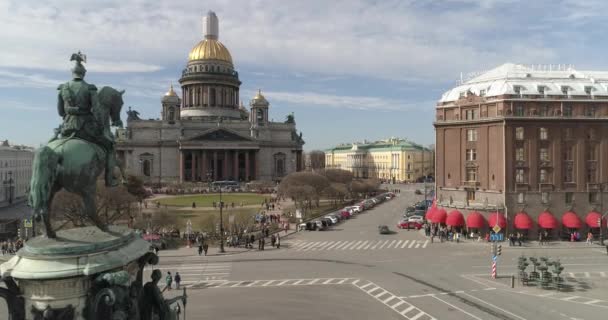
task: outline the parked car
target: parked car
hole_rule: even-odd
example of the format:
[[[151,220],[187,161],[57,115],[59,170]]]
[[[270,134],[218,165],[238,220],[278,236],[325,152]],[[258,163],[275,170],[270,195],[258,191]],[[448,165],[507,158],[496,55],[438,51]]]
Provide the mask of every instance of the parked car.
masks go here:
[[[408,229],[408,225],[409,225],[409,229],[414,229],[418,230],[422,228],[422,223],[415,221],[409,221],[405,219],[402,219],[397,225],[398,228],[403,229]]]
[[[338,223],[339,219],[332,215],[327,215],[324,217],[330,220],[331,220],[332,224],[334,224]]]
[[[319,219],[327,224],[327,226],[335,225],[333,224],[335,224],[333,220],[328,217],[323,217]]]
[[[390,230],[389,230],[388,226],[384,225],[379,225],[381,226],[378,226],[379,233],[382,234],[390,234]]]
[[[311,231],[317,230],[318,225],[317,224],[315,221],[310,221],[306,223],[306,230]]]
[[[316,230],[321,231],[326,229],[327,227],[328,226],[326,221],[320,220],[316,220],[313,222],[315,222],[317,227]]]
[[[419,215],[416,215],[408,217],[408,221],[415,222],[423,223],[424,221],[424,217]]]
[[[362,207],[360,205],[355,205],[350,207],[356,212],[357,213],[363,212],[361,211],[363,210]]]
[[[348,211],[342,210],[340,213],[342,218],[344,219],[348,219],[352,216],[351,215]]]

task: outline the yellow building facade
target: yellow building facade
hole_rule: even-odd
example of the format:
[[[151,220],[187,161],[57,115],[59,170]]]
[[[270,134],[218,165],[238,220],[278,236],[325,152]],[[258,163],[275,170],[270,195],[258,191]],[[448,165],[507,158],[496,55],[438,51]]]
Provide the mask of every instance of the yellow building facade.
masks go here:
[[[342,144],[330,149],[325,150],[326,164],[326,168],[337,168],[352,171],[355,178],[376,178],[387,181],[402,182],[414,182],[426,176],[434,176],[434,151],[404,139],[391,138],[382,141],[346,144]]]

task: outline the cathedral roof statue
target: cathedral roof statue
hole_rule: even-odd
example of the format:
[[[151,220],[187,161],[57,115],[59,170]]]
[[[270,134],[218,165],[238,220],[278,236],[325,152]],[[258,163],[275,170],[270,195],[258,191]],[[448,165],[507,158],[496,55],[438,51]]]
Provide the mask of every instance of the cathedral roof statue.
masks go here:
[[[203,22],[204,30],[204,39],[193,47],[189,54],[189,61],[200,60],[218,60],[234,64],[229,50],[218,40],[219,34],[219,24],[218,19],[215,13],[211,11],[209,11],[206,17],[205,15]]]

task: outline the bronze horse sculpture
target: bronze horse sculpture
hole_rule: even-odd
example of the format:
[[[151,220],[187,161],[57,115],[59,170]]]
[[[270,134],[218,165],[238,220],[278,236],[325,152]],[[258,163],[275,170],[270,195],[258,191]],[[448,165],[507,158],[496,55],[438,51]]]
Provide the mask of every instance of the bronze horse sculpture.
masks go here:
[[[64,137],[51,141],[37,151],[34,158],[31,185],[30,184],[29,204],[33,209],[36,221],[42,220],[44,233],[49,238],[55,238],[56,234],[51,225],[50,213],[51,203],[55,194],[63,188],[67,191],[81,196],[84,204],[84,213],[100,230],[107,231],[107,226],[97,217],[96,200],[97,178],[105,168],[106,150],[97,144],[77,137]],[[125,91],[119,91],[110,87],[103,87],[96,95],[93,103],[92,112],[95,118],[103,128],[104,133],[111,136],[110,127],[110,119],[114,122],[120,122],[120,113],[123,103],[122,95]]]

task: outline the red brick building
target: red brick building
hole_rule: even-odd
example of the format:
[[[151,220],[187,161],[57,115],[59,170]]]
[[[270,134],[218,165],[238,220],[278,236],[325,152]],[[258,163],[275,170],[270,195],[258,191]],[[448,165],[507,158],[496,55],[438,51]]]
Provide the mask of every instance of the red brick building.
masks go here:
[[[547,230],[552,237],[567,238],[573,230],[578,230],[584,239],[588,230],[598,234],[598,214],[608,208],[607,196],[601,191],[608,187],[608,172],[608,72],[578,71],[566,66],[547,66],[529,67],[512,64],[505,64],[469,80],[443,94],[436,107],[436,185],[438,206],[449,212],[459,210],[465,217],[473,211],[480,212],[487,220],[492,212],[507,219],[502,232],[513,233],[520,231],[536,238],[538,230]]]

